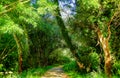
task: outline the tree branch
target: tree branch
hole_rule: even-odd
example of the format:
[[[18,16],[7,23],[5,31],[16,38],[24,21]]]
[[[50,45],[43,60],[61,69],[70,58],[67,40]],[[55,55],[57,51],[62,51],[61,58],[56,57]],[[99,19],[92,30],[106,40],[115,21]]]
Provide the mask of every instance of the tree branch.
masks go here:
[[[16,7],[11,7],[13,8],[10,8],[2,12],[0,12],[0,16],[8,12],[9,12],[15,8]],[[17,3],[18,1],[11,4],[4,7],[3,8],[5,9]],[[28,1],[21,1],[22,4],[24,4],[30,1],[31,0],[26,0]]]
[[[114,18],[118,13],[119,12],[115,12],[111,18],[108,24],[108,35],[107,39],[109,40],[111,35],[110,25]]]

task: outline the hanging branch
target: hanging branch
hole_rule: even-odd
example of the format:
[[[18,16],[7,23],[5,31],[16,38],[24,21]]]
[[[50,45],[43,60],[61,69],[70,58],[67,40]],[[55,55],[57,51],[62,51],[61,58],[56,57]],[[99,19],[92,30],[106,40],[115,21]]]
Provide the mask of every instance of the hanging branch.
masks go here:
[[[6,54],[1,58],[2,60],[7,57],[9,53],[13,51],[16,46],[15,44],[8,52],[7,54]]]
[[[14,6],[13,8],[11,8],[2,12],[0,12],[0,16],[1,16],[6,13],[9,12],[15,8]]]
[[[110,25],[114,18],[118,13],[119,12],[115,12],[113,16],[112,15],[111,19],[108,24],[108,35],[107,39],[109,40],[111,35]]]
[[[0,55],[0,57],[2,57],[7,49],[12,40],[10,40],[7,45],[4,49]]]
[[[25,1],[17,1],[10,4],[3,7],[5,9],[12,6],[16,5],[18,2],[25,3],[29,2],[31,0],[27,0]]]
[[[6,9],[8,10],[6,10],[2,12],[0,12],[0,16],[1,16],[6,13],[11,11],[12,10],[16,8],[15,6],[14,6],[13,7],[8,9],[6,8],[13,6],[11,5],[15,5],[17,2],[18,4],[18,2],[19,1],[15,2],[11,4],[4,7],[2,8]],[[28,1],[21,1],[21,4],[24,4],[30,1],[31,0],[26,0]]]

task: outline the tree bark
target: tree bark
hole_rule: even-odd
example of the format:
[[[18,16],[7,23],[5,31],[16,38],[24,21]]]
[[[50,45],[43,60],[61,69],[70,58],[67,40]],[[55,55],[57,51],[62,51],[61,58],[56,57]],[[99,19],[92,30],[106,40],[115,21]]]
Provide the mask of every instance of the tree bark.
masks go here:
[[[19,41],[16,35],[17,34],[13,34],[14,39],[16,43],[18,51],[18,72],[21,73],[22,71],[22,49]]]
[[[108,77],[109,78],[111,78],[111,58],[109,44],[109,38],[105,38],[101,32],[99,28],[97,31],[97,32],[100,43],[104,52],[105,64],[104,66],[105,72]]]

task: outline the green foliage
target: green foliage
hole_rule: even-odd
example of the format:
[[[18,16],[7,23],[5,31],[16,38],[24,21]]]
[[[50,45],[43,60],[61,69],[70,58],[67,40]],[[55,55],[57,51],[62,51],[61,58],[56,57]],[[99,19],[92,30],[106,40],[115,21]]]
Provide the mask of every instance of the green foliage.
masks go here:
[[[120,68],[119,64],[120,66],[120,61],[116,61],[115,63],[114,61],[113,68],[113,74],[118,75],[116,76],[120,76]]]
[[[67,72],[68,76],[71,78],[86,78],[86,76],[85,75],[81,75],[81,74],[77,72],[71,71],[72,72]]]
[[[41,67],[30,69],[24,71],[20,74],[19,74],[16,72],[14,72],[14,73],[2,76],[0,74],[0,77],[5,78],[37,78],[41,76],[49,69],[53,67],[54,66],[49,66],[45,67]]]
[[[29,51],[28,40],[27,31],[31,30],[29,29],[24,29],[26,28],[30,28],[30,24],[31,25],[35,27],[37,26],[37,23],[36,23],[39,18],[39,16],[37,12],[33,11],[32,7],[29,7],[31,6],[24,3],[25,2],[20,2],[16,4],[16,2],[12,0],[13,1],[8,0],[10,1],[2,1],[1,5],[0,3],[1,9],[0,13],[4,12],[2,13],[4,14],[2,15],[0,15],[0,44],[3,44],[0,47],[0,51],[3,53],[0,53],[1,59],[0,57],[0,62],[2,62],[5,68],[6,69],[11,70],[13,70],[11,71],[16,70],[18,61],[18,54],[20,54],[16,51],[19,51],[15,48],[17,48],[16,45],[15,41],[14,41],[15,39],[13,38],[13,34],[16,34],[18,38],[18,41],[21,47],[22,47],[22,51],[24,55],[23,57],[27,56]],[[6,9],[6,10],[2,10],[2,8]],[[11,62],[12,58],[14,61]],[[10,9],[11,7],[11,11]],[[7,12],[5,12],[3,11],[5,11]],[[3,43],[4,41],[4,45]],[[7,2],[9,3],[6,3]],[[14,6],[16,7],[13,7]],[[5,8],[6,7],[8,8]]]
[[[0,72],[3,68],[3,64],[0,64]]]
[[[110,21],[112,17],[116,11],[117,8],[115,3],[118,2],[113,0],[111,1],[106,0],[102,1],[94,0],[91,1],[87,0],[81,1],[83,0],[78,0],[78,1],[80,5],[78,6],[81,6],[77,8],[78,10],[78,15],[77,13],[76,18],[79,18],[77,19],[82,18],[79,20],[81,20],[80,24],[81,22],[84,26],[85,27],[89,27],[87,28],[94,27],[92,28],[98,27],[100,28],[105,38],[106,37],[108,36],[108,32],[107,30],[108,24]]]
[[[15,33],[19,34],[23,34],[23,30],[16,24],[12,21],[11,20],[9,17],[7,18],[6,19],[7,15],[6,17],[0,18],[0,21],[2,21],[0,27],[1,34],[2,33],[6,34],[5,33],[11,34]]]
[[[8,0],[4,1],[6,0],[1,0],[1,3],[0,4],[5,4],[3,5],[8,4],[9,4],[16,1],[17,0]]]
[[[85,9],[87,10],[85,11],[92,9],[98,9],[100,7],[99,0],[91,0],[93,1],[89,0],[78,0],[80,1],[80,5],[85,7],[81,7]]]
[[[29,69],[28,70],[23,72],[20,76],[22,78],[37,78],[44,74],[47,70],[53,67],[54,66],[48,66],[46,67],[41,67],[37,68]]]
[[[4,11],[3,5],[0,4],[0,12]]]
[[[18,52],[12,52],[8,54],[6,58],[2,61],[4,70],[1,71],[17,71],[18,67],[18,63],[17,65],[18,61],[17,58],[18,60],[18,55],[16,53]]]
[[[102,78],[105,76],[102,73],[97,71],[100,64],[99,58],[99,54],[98,53],[102,52],[99,46],[96,46],[97,42],[97,37],[96,32],[93,30],[98,27],[101,30],[104,37],[107,37],[108,35],[107,27],[113,15],[117,12],[118,14],[112,19],[111,26],[111,37],[110,42],[111,50],[114,56],[113,57],[113,66],[112,71],[115,78],[119,77],[120,75],[120,65],[119,67],[120,61],[119,63],[120,55],[120,45],[117,43],[120,43],[120,22],[119,24],[120,18],[120,11],[119,13],[120,5],[120,1],[118,0],[77,0],[77,9],[76,13],[75,18],[70,21],[69,20],[65,22],[66,27],[68,31],[67,32],[65,28],[65,33],[69,32],[68,35],[69,35],[71,39],[67,39],[65,36],[67,42],[71,41],[73,43],[76,50],[78,55],[79,60],[85,67],[85,71],[77,70],[79,69],[75,61],[71,61],[71,55],[68,54],[64,55],[63,51],[64,51],[61,47],[65,47],[65,45],[62,41],[60,30],[60,29],[57,24],[54,16],[56,16],[55,10],[57,6],[57,5],[54,4],[53,0],[37,0],[37,5],[36,3],[34,8],[28,3],[24,3],[24,0],[20,1],[21,2],[16,2],[16,0],[1,0],[0,3],[0,71],[17,71],[18,67],[18,58],[19,54],[17,48],[17,47],[13,34],[16,34],[18,38],[18,41],[20,45],[22,50],[23,64],[23,70],[34,67],[45,66],[53,64],[61,64],[68,63],[64,65],[64,69],[71,77],[76,78]],[[16,78],[20,77],[21,78],[37,78],[41,76],[45,71],[49,69],[49,66],[48,68],[44,68],[40,67],[41,68],[30,69],[26,71],[24,71],[20,76],[16,73],[11,75],[6,76],[6,78],[10,78],[12,76]],[[59,51],[57,48],[61,48]],[[83,73],[87,71],[87,74]],[[57,22],[61,23],[60,20]]]
[[[72,71],[78,71],[79,70],[79,66],[78,68],[76,61],[72,61],[69,63],[65,64],[63,68],[64,70],[65,71],[67,72]]]
[[[91,64],[94,66],[89,68],[95,69],[98,69],[99,63],[99,55],[95,52],[99,53],[103,51],[99,49],[101,48],[99,47],[94,46],[97,44],[97,34],[95,34],[98,27],[102,32],[102,34],[106,39],[108,36],[108,24],[110,24],[111,38],[110,45],[111,43],[110,47],[112,47],[110,52],[116,55],[112,57],[115,58],[119,58],[119,52],[120,50],[116,47],[120,46],[118,45],[119,41],[118,40],[116,40],[120,38],[116,35],[119,35],[118,30],[119,32],[119,26],[115,26],[119,24],[114,25],[119,21],[116,20],[119,20],[119,15],[120,13],[118,11],[119,7],[118,9],[119,1],[117,0],[95,0],[91,1],[87,0],[78,0],[77,14],[75,16],[76,19],[75,20],[73,28],[74,32],[77,32],[77,30],[79,34],[77,35],[79,43],[80,49],[78,52],[80,59],[80,63],[81,61],[85,64],[86,68]],[[91,58],[96,61],[93,62],[91,59],[91,62],[89,58]],[[90,51],[93,50],[94,50],[94,47],[96,51],[94,52]],[[88,33],[84,30],[90,30]],[[115,63],[117,61],[114,61],[114,65]],[[77,42],[78,44],[77,40],[74,42]],[[117,45],[115,45],[116,43],[117,41]],[[98,57],[95,59],[93,58]],[[116,15],[114,16],[115,13]],[[95,66],[93,65],[96,64]],[[118,14],[116,14],[117,12]],[[118,19],[116,19],[117,17]],[[104,61],[103,59],[102,61]]]
[[[99,55],[95,52],[91,53],[90,54],[90,61],[92,68],[92,69],[97,70],[99,65]]]
[[[54,14],[54,10],[56,9],[56,5],[52,2],[48,0],[41,0],[43,1],[39,1],[38,0],[37,5],[39,5],[41,6],[37,8],[39,14],[44,15],[48,13]]]
[[[76,72],[72,72],[74,71],[70,72],[67,72],[68,75],[72,78],[106,78],[105,75],[97,72],[93,72],[85,74],[80,73]]]
[[[50,63],[54,64],[51,62],[50,61],[54,61],[55,60],[51,60],[49,61],[49,58],[48,58],[51,54],[52,51],[57,48],[61,46],[60,45],[58,42],[60,42],[60,38],[61,38],[58,31],[59,31],[58,27],[53,25],[53,26],[48,23],[45,24],[44,20],[42,24],[41,23],[39,27],[35,28],[31,31],[30,30],[29,36],[30,40],[29,38],[30,42],[30,53],[31,61],[35,60],[34,61],[35,64],[36,66],[41,65],[48,65]],[[40,61],[38,60],[41,59]],[[35,63],[40,63],[38,64]],[[29,58],[28,60],[30,60]]]
[[[40,18],[38,13],[36,11],[32,11],[34,10],[33,7],[22,5],[24,4],[18,4],[16,10],[17,10],[16,13],[19,13],[19,22],[20,24],[21,22],[24,26],[24,24],[25,23],[30,24],[34,26],[35,28],[37,25],[37,23]],[[24,22],[24,23],[23,23],[22,22]]]
[[[67,73],[69,77],[74,78],[106,78],[104,74],[100,71],[101,72],[95,71],[94,71],[87,73],[83,73],[83,71],[80,71],[78,65],[77,67],[77,63],[74,61],[70,62],[72,63],[65,64],[63,68],[66,73]]]
[[[95,70],[96,72],[98,70],[99,64],[99,55],[95,52],[90,52],[92,53],[86,52],[82,52],[84,53],[80,52],[79,58],[80,62],[82,62],[85,67],[85,69],[87,72]]]
[[[69,63],[72,60],[70,59],[70,54],[67,54],[67,52],[66,53],[63,52],[64,50],[63,48],[60,48],[53,51],[53,52],[51,52],[51,54],[49,55],[49,63],[51,63],[51,64],[65,64],[65,63]],[[65,49],[66,50],[66,49]],[[66,54],[67,54],[67,55]]]

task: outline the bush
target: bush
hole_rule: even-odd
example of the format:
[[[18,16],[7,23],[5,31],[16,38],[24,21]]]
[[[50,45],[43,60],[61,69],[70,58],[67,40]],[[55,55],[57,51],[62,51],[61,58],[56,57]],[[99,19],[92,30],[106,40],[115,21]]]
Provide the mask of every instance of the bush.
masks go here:
[[[3,64],[0,64],[0,71],[4,70],[3,69]]]
[[[48,66],[46,67],[41,67],[29,69],[24,71],[20,74],[19,74],[16,72],[9,74],[1,76],[3,75],[0,75],[0,78],[40,78],[40,76],[42,76],[45,72],[53,67],[54,66]]]
[[[89,61],[91,63],[91,67],[93,70],[97,70],[99,65],[99,55],[97,53],[94,52],[90,53],[89,58],[90,56]]]
[[[85,68],[85,71],[88,72],[95,70],[96,72],[99,66],[99,55],[95,52],[91,52],[89,53],[87,52],[82,54],[81,52],[81,55],[79,57],[80,62],[84,64]],[[86,55],[86,53],[87,53],[87,54]]]
[[[64,49],[60,48],[58,49],[57,49],[50,54],[49,57],[49,63],[54,64],[60,64],[69,63],[71,61],[69,56],[71,55],[67,54],[66,56],[64,52],[63,54]]]
[[[86,73],[82,70],[83,71],[79,70],[79,68],[76,62],[74,61],[70,62],[69,64],[65,64],[63,68],[65,72],[69,75],[70,78],[106,78],[104,74],[101,72],[91,71],[93,72]]]
[[[113,74],[119,76],[120,78],[120,61],[116,61],[116,63],[115,61],[112,67],[113,71],[112,69]]]
[[[65,69],[63,70],[67,72],[72,71],[78,71],[79,68],[76,62],[77,61],[73,61],[69,63],[64,65],[63,69]]]
[[[17,58],[18,60],[17,52],[12,52],[9,54],[8,55],[2,62],[4,70],[5,72],[7,70],[12,71],[16,71],[17,69],[18,64],[17,66],[18,61]]]

